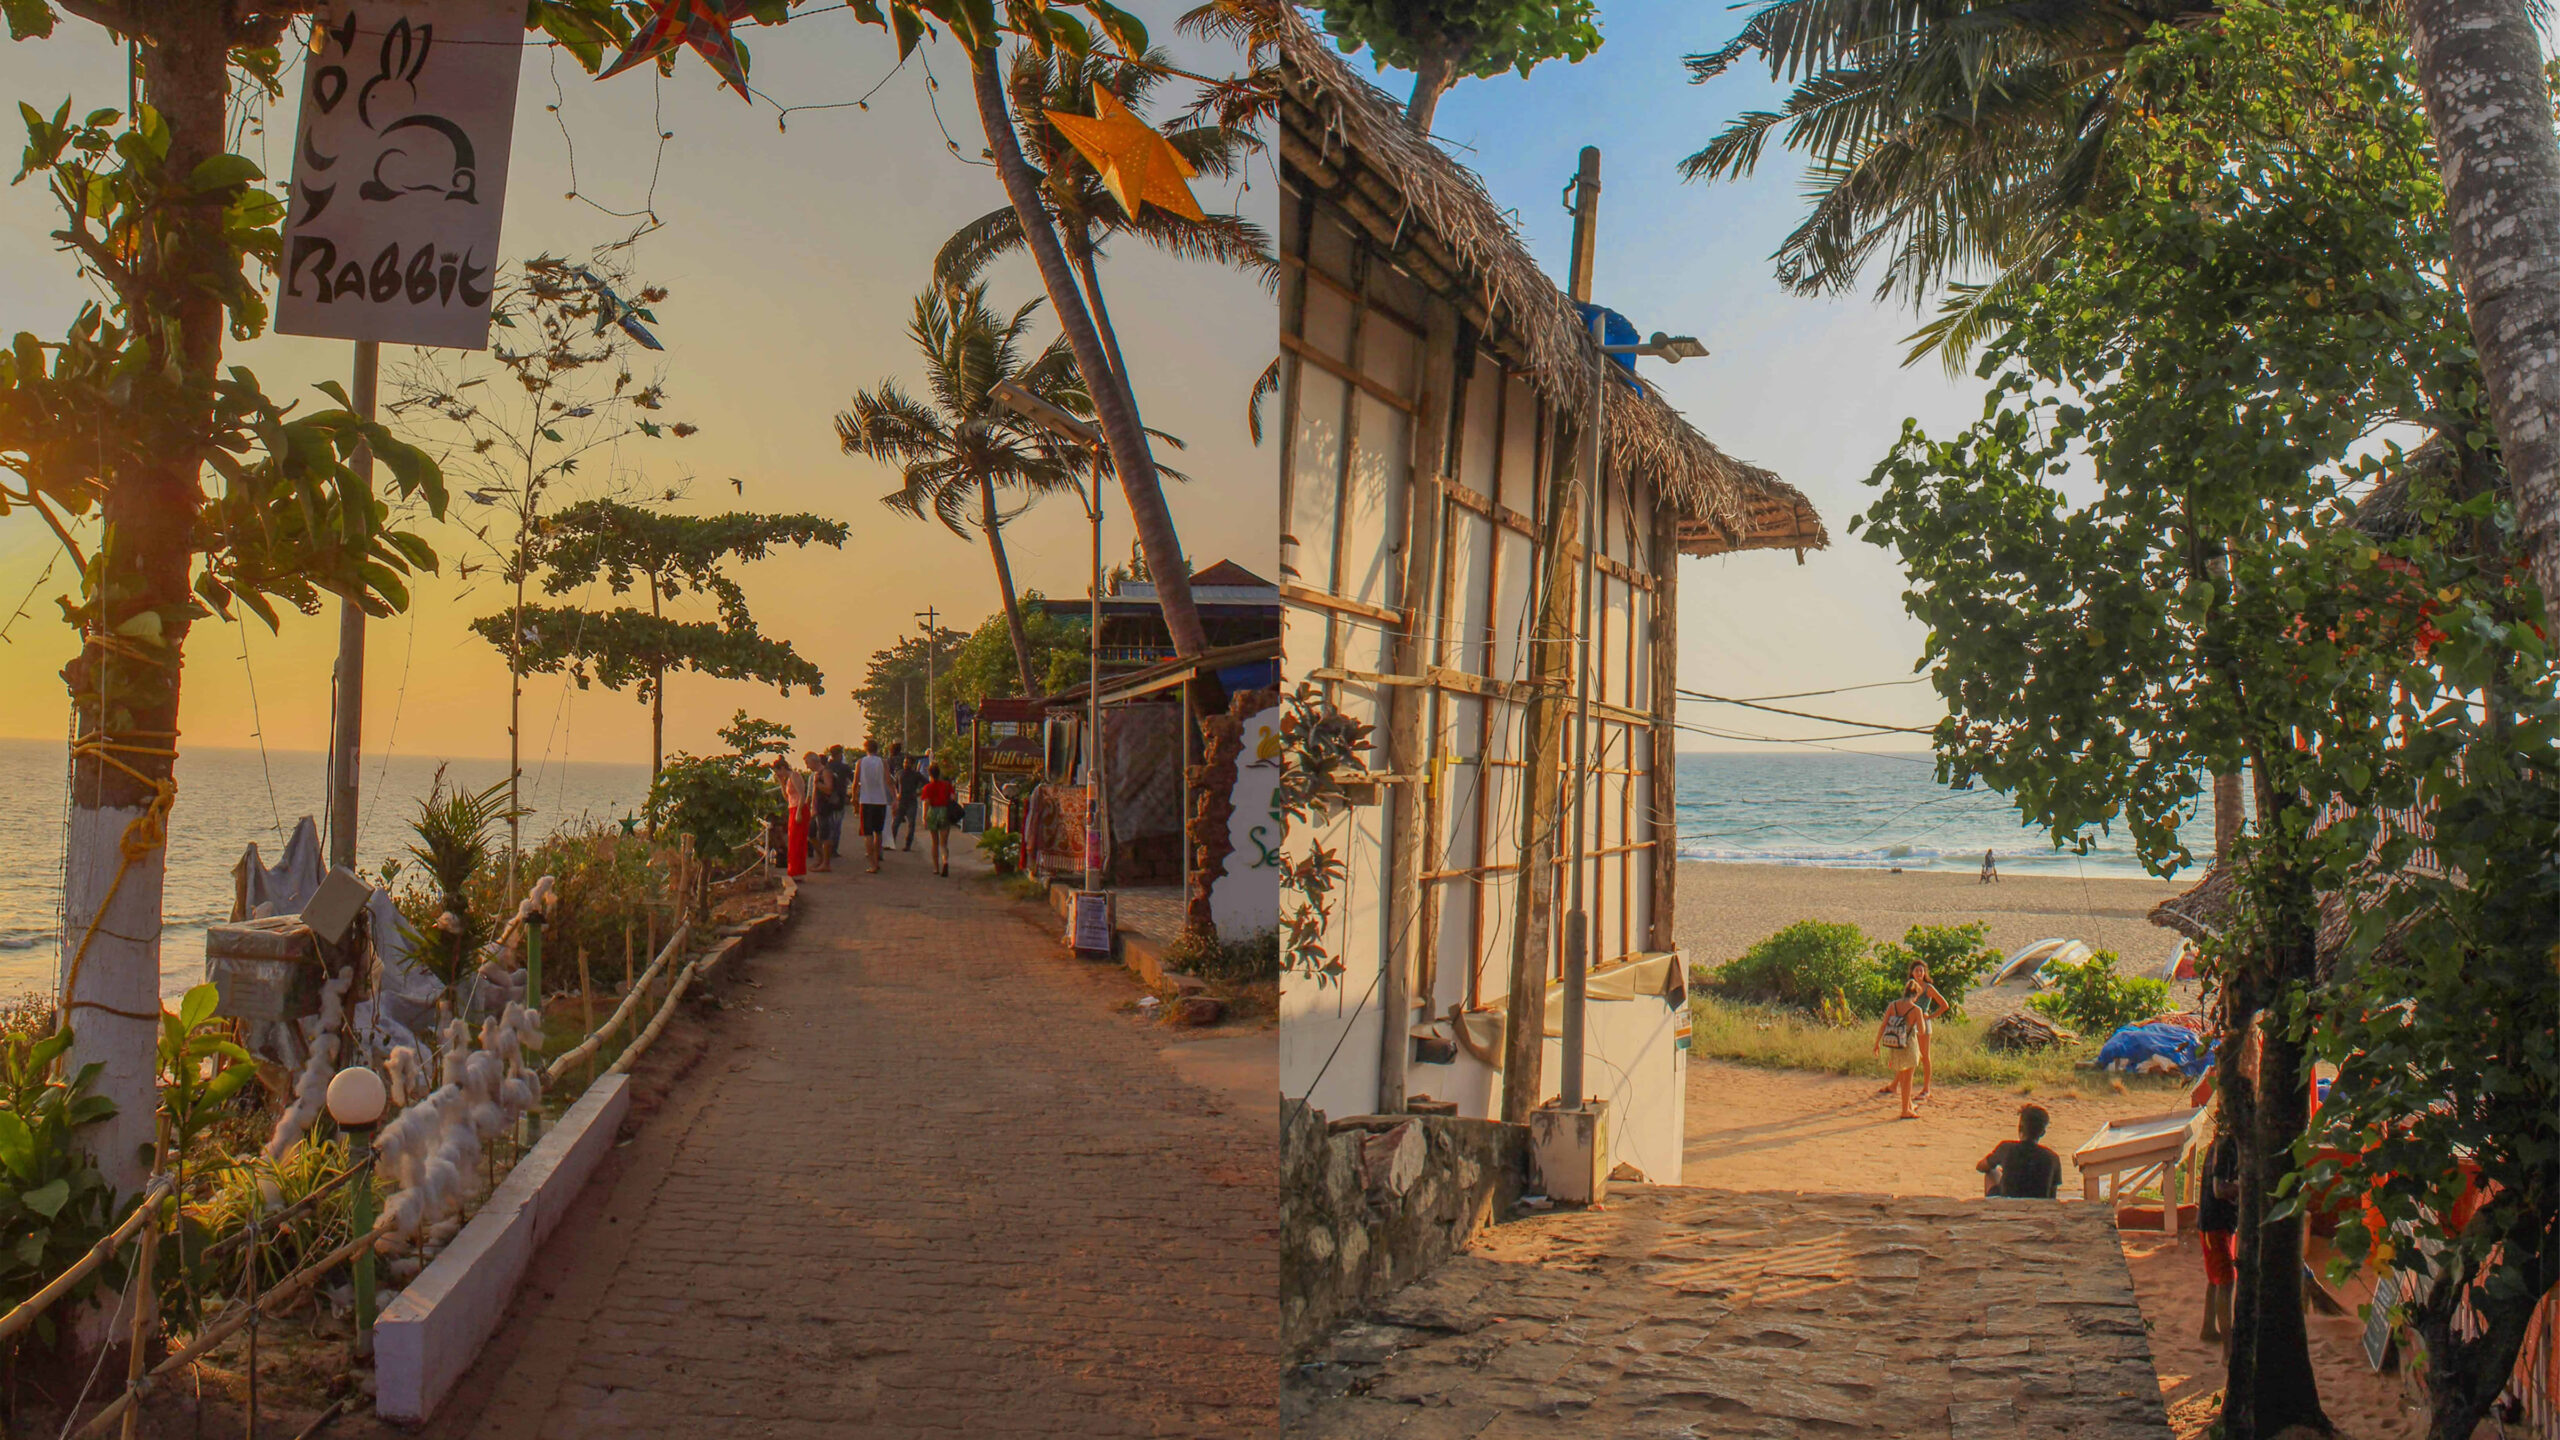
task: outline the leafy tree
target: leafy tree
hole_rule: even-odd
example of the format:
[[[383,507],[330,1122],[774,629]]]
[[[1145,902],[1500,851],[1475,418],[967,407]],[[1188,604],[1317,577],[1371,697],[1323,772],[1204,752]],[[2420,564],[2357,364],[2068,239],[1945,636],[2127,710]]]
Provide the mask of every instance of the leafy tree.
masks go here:
[[[1868,956],[1869,938],[1854,924],[1801,920],[1751,946],[1743,955],[1723,965],[1715,977],[1719,989],[1739,996],[1812,1010],[1835,998],[1845,999],[1853,1013],[1877,1013],[1885,1002]]]
[[[1368,47],[1381,65],[1407,70],[1417,77],[1405,113],[1414,129],[1428,133],[1440,97],[1460,78],[1484,78],[1511,70],[1524,77],[1541,61],[1560,58],[1575,64],[1602,44],[1594,0],[1325,0],[1318,5],[1325,30],[1346,54]]]
[[[793,734],[790,726],[750,718],[741,709],[719,735],[734,748],[728,753],[700,757],[681,753],[666,763],[653,778],[647,809],[651,824],[666,833],[692,836],[697,854],[710,860],[726,859],[760,835],[769,818],[781,811],[783,798],[769,768],[773,755],[788,754]]]
[[[1083,408],[1064,344],[1054,343],[1027,361],[1022,352],[1039,301],[1030,301],[1005,318],[986,305],[984,282],[934,286],[916,298],[908,333],[924,356],[930,404],[909,396],[892,380],[856,395],[835,421],[843,451],[900,468],[905,483],[881,502],[900,514],[938,520],[955,535],[965,536],[973,523],[986,540],[1025,693],[1038,684],[1028,634],[1003,543],[999,489],[1022,494],[1029,501],[1079,488],[1075,471],[1054,442],[992,398],[994,387],[1007,381],[1064,408]]]
[[[2003,959],[2000,951],[1986,944],[1988,926],[1977,921],[1956,926],[1910,926],[1901,941],[1878,943],[1873,959],[1878,971],[1898,989],[1914,961],[1928,964],[1931,981],[1951,1007],[1961,1008],[1962,1001],[1982,977]]]
[[[689,437],[695,426],[653,418],[665,408],[663,383],[637,379],[632,368],[641,340],[616,320],[653,323],[663,289],[637,285],[604,252],[582,265],[544,254],[502,273],[491,298],[493,341],[486,354],[421,347],[392,377],[391,414],[426,428],[467,499],[483,513],[469,526],[513,587],[512,623],[486,635],[508,656],[510,674],[508,895],[516,895],[521,842],[522,678],[548,656],[556,672],[558,637],[536,623],[527,599],[547,510],[560,487],[584,482],[589,461],[628,440]]]
[[[2121,958],[2115,952],[2102,950],[2077,965],[2054,967],[2055,991],[2033,996],[2026,1003],[2038,1012],[2065,1023],[2088,1035],[2105,1036],[2118,1028],[2158,1017],[2168,1008],[2170,996],[2168,983],[2152,977],[2122,975],[2116,968]]]
[[[2301,1208],[2286,1194],[2308,1114],[2308,1032],[2324,1010],[2319,959],[2320,896],[2356,893],[2387,813],[2426,798],[2432,748],[2458,744],[2466,704],[2509,726],[2548,692],[2519,577],[2419,542],[2384,548],[2342,520],[2347,487],[2406,472],[2398,450],[2366,443],[2378,426],[2422,426],[2463,476],[2494,477],[2475,362],[2446,270],[2434,157],[2396,46],[2338,11],[2286,13],[2250,3],[2136,53],[2132,84],[2186,101],[2118,134],[2126,196],[2076,234],[2044,284],[1997,315],[2009,328],[1984,357],[1985,417],[1959,437],[1934,441],[1912,424],[1872,480],[1882,492],[1859,524],[1901,553],[1948,718],[1936,733],[1941,780],[1999,788],[2062,842],[2123,822],[2145,862],[2164,874],[2186,860],[2175,825],[2192,811],[2200,774],[2248,766],[2257,784],[2258,819],[2233,856],[2242,916],[2209,952],[2228,1029],[2258,1020],[2266,1040],[2253,1084],[2225,1046],[2217,1091],[2242,1153],[2240,1264],[2224,1434],[2242,1440],[2325,1423],[2312,1381],[2299,1299]],[[2484,657],[2460,680],[2448,668],[2454,624],[2466,626]]]
[[[940,626],[930,640],[923,634],[902,635],[893,646],[872,653],[862,680],[849,697],[865,712],[865,736],[887,742],[909,738],[899,729],[902,717],[910,717],[915,736],[923,735],[926,714],[932,716],[932,732],[947,745],[956,730],[940,681],[951,670],[957,649],[969,641],[970,633]],[[998,645],[1006,659],[1010,659],[1009,634]],[[1030,600],[1033,617],[1041,616],[1035,596]]]
[[[762,635],[727,565],[762,560],[776,546],[818,543],[840,548],[849,532],[845,524],[809,514],[771,515],[731,512],[710,516],[682,515],[607,498],[573,503],[544,521],[525,558],[541,572],[544,593],[563,596],[602,579],[615,596],[645,589],[649,603],[645,612],[626,605],[596,612],[571,605],[525,605],[474,621],[473,629],[527,673],[569,673],[582,688],[595,681],[616,692],[633,685],[651,707],[653,777],[663,765],[664,687],[667,672],[676,669],[779,686],[786,695],[795,684],[823,694],[823,673],[785,643]],[[715,601],[716,620],[674,620],[664,614],[666,602],[691,594]]]
[[[1025,628],[1039,685],[1029,692],[1021,688],[1009,627],[1001,615],[991,616],[966,636],[952,631],[936,662],[931,694],[937,745],[931,758],[956,780],[967,773],[970,750],[967,730],[956,722],[957,707],[964,702],[974,708],[991,699],[1055,693],[1083,682],[1086,662],[1085,628],[1077,618],[1049,615],[1038,591],[1024,594]],[[885,744],[894,739],[900,686],[911,677],[920,699],[924,694],[921,636],[892,651],[876,652],[863,690],[857,693],[866,714],[866,735]]]
[[[128,5],[75,0],[60,7],[137,42],[133,91],[113,106],[79,112],[67,98],[49,113],[21,103],[27,138],[17,179],[38,178],[61,206],[63,247],[93,292],[56,341],[18,333],[0,362],[0,508],[43,523],[79,573],[78,593],[60,601],[81,648],[63,671],[75,718],[63,921],[67,1003],[86,1014],[62,1063],[77,1073],[103,1062],[101,1095],[116,1111],[81,1134],[112,1191],[139,1187],[154,1109],[149,1091],[154,1023],[139,1011],[157,995],[156,936],[174,781],[184,649],[195,622],[238,605],[274,624],[273,598],[315,612],[326,593],[382,615],[406,605],[408,575],[436,564],[432,547],[402,526],[350,463],[361,446],[385,462],[395,495],[441,514],[445,496],[436,466],[383,428],[360,420],[333,386],[330,406],[297,415],[267,396],[248,369],[222,363],[226,341],[253,339],[267,324],[262,272],[274,262],[283,207],[252,160],[229,151],[225,119],[235,60],[245,82],[274,96],[285,14],[158,0]],[[48,0],[12,0],[4,9],[13,39],[51,34],[58,14]]]
[[[1139,114],[1162,78],[1165,53],[1151,50],[1142,63],[1025,48],[1014,51],[1010,80],[1014,123],[1027,156],[1035,164],[1041,192],[1088,299],[1099,338],[1114,372],[1125,377],[1128,372],[1102,291],[1098,262],[1109,239],[1125,233],[1177,255],[1256,271],[1267,278],[1277,273],[1268,235],[1258,224],[1232,214],[1213,213],[1198,222],[1144,205],[1136,216],[1122,209],[1091,164],[1046,117],[1052,111],[1091,116],[1097,85]],[[945,286],[974,280],[993,259],[1021,250],[1025,242],[1020,216],[1009,204],[964,226],[947,241],[935,259],[936,279]],[[1250,133],[1210,123],[1168,128],[1164,135],[1174,150],[1203,174],[1220,180],[1235,175],[1258,145]]]

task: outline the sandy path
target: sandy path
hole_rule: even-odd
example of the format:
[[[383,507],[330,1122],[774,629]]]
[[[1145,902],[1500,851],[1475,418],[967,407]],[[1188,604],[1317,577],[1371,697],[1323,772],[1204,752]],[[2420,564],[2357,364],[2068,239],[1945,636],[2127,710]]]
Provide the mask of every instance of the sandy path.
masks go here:
[[[2014,1136],[2017,1105],[2031,1098],[2052,1115],[2047,1142],[2065,1157],[2064,1203],[2078,1204],[2079,1178],[2067,1157],[2109,1118],[2160,1112],[2178,1103],[2177,1096],[2144,1090],[2099,1100],[2064,1092],[2022,1095],[2013,1087],[1941,1085],[1918,1121],[1898,1121],[1891,1098],[1875,1098],[1871,1081],[1810,1072],[1766,1069],[1698,1058],[1690,1064],[1683,1183],[1734,1190],[1781,1189],[1970,1197],[1982,1193],[1975,1162],[1999,1141]],[[2126,1232],[2121,1242],[2147,1325],[2154,1365],[2178,1440],[2200,1440],[2215,1406],[2207,1399],[2224,1384],[2219,1352],[2195,1338],[2202,1312],[2202,1274],[2194,1237]],[[2425,1426],[2402,1410],[2397,1376],[2375,1376],[2364,1363],[2357,1319],[2311,1316],[2310,1323],[2323,1403],[2346,1440],[2417,1440]],[[2341,1295],[2351,1307],[2365,1297],[2357,1291]]]

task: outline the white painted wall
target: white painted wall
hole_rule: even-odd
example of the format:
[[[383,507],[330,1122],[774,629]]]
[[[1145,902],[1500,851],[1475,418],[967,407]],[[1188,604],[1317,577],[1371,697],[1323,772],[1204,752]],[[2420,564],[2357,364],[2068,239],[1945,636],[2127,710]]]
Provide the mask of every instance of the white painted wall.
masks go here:
[[[1277,728],[1282,710],[1276,705],[1244,719],[1229,827],[1229,853],[1219,875],[1211,882],[1209,896],[1213,918],[1222,939],[1234,940],[1277,927],[1279,912],[1277,858],[1287,827],[1273,805],[1279,770],[1280,739]]]

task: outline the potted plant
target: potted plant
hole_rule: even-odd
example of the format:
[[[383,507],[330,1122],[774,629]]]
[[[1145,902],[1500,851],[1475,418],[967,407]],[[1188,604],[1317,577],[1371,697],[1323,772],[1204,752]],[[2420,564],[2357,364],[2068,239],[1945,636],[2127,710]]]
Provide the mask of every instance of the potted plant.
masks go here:
[[[998,875],[1012,874],[1016,867],[1020,849],[1018,837],[1003,826],[990,826],[980,834],[976,842],[977,850],[987,858]]]

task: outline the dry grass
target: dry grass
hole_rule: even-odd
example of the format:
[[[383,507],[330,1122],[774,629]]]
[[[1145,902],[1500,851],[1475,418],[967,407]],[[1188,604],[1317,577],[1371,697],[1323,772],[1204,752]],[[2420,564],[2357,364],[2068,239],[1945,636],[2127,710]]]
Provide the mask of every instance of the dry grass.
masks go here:
[[[1872,1023],[1835,1027],[1798,1011],[1733,1003],[1696,993],[1693,997],[1692,1054],[1751,1065],[1883,1078],[1888,1072],[1872,1048],[1876,1029]],[[1992,1050],[1981,1041],[1986,1021],[1954,1018],[1939,1021],[1932,1033],[1934,1081],[2099,1092],[2152,1091],[2167,1094],[2185,1090],[2185,1081],[2155,1077],[2124,1077],[2077,1068],[2078,1063],[2096,1053],[2093,1041],[2039,1053],[2015,1054]]]

